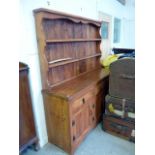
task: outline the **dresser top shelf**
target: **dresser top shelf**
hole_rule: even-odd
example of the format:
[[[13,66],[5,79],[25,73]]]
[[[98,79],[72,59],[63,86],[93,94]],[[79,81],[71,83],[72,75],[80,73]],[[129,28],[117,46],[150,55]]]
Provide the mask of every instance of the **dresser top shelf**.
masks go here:
[[[60,61],[56,62],[58,61],[53,61],[54,62],[53,64],[51,60],[51,62],[49,62],[48,66],[51,67],[57,67],[58,66],[67,64],[79,61],[91,58],[101,56],[101,53],[98,52],[98,53],[88,56],[81,58],[74,59],[70,58],[66,59],[67,60]]]
[[[74,39],[70,39],[60,40],[61,39],[55,40],[46,40],[46,43],[63,43],[67,42],[65,43],[72,42],[88,42],[101,41],[101,38],[96,38],[92,39],[88,38],[89,39],[85,38],[87,39],[83,38],[76,38],[78,39],[72,38]]]
[[[19,63],[19,70],[20,72],[26,70],[28,70],[29,69],[27,65],[27,64],[20,62]]]
[[[103,68],[102,68],[89,72],[74,79],[57,86],[53,87],[50,89],[45,89],[41,92],[51,93],[50,94],[64,98],[68,100],[72,99],[72,95],[73,96],[80,91],[89,87],[93,85],[98,83],[99,82],[103,79],[109,76],[109,71]]]
[[[99,26],[101,25],[101,21],[88,18],[82,17],[83,16],[71,15],[72,14],[56,11],[55,11],[43,8],[38,8],[40,9],[35,9],[33,12],[36,14],[40,13],[44,13],[43,18],[45,19],[49,19],[53,16],[50,16],[50,14],[54,14],[57,15],[57,18],[61,18],[61,15],[64,19],[66,16],[69,20],[69,17],[72,21],[73,20],[78,23],[81,22],[83,22],[84,19],[84,23],[91,23],[97,25],[95,26]],[[45,14],[49,14],[49,16],[47,15]]]
[[[101,53],[100,46],[101,40],[100,32],[101,22],[96,20],[91,19],[60,12],[50,10],[41,8],[34,10],[34,14],[36,23],[37,37],[39,52],[40,63],[41,69],[42,82],[43,90],[47,89],[47,91],[54,89],[58,86],[68,88],[65,86],[63,86],[63,83],[69,82],[68,84],[69,86],[73,79],[78,79],[83,75],[98,69],[101,68],[100,59]],[[70,87],[68,92],[74,88]],[[71,96],[68,93],[64,96]],[[63,92],[60,91],[60,94],[63,94]],[[88,75],[92,78],[94,76]],[[77,91],[75,87],[75,92]],[[85,84],[85,82],[82,83]]]

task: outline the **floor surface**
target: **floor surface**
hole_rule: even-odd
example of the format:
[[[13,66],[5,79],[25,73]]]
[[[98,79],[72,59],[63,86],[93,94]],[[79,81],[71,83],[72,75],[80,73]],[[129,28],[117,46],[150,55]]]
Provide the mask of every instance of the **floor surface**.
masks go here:
[[[75,155],[134,155],[135,153],[135,144],[126,140],[116,137],[107,133],[102,130],[101,125],[100,123],[96,128],[89,133],[84,140],[80,145],[76,151],[75,150]],[[49,143],[42,148],[38,151],[37,152],[29,148],[21,155],[69,155],[54,145],[53,145]]]

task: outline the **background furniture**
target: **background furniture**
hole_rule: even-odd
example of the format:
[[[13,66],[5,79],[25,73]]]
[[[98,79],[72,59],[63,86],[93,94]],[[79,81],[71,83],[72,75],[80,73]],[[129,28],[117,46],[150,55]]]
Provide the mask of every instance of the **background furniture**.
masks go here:
[[[46,114],[46,118],[49,141],[55,144],[63,149],[67,152],[72,154],[88,132],[95,127],[100,120],[104,109],[104,98],[107,93],[108,87],[108,72],[101,68],[100,61],[101,52],[100,51],[100,46],[101,38],[99,33],[101,22],[89,19],[44,9],[38,9],[34,11],[36,26],[37,38],[39,51],[40,65],[41,71],[44,103]]]
[[[131,53],[135,52],[135,49],[131,49],[123,48],[114,48],[111,50],[115,53],[113,54],[117,54],[124,53],[124,54]]]
[[[31,97],[30,92],[28,76],[28,67],[27,65],[23,63],[19,63],[19,149],[20,153],[29,146],[33,144],[35,145],[35,149],[38,149],[38,140],[35,129],[33,114],[32,107]]]
[[[135,137],[135,86],[135,59],[133,58],[126,58],[124,59],[120,59],[114,62],[110,65],[109,88],[109,93],[106,97],[106,111],[103,118],[103,129],[106,131],[133,141],[134,141]]]

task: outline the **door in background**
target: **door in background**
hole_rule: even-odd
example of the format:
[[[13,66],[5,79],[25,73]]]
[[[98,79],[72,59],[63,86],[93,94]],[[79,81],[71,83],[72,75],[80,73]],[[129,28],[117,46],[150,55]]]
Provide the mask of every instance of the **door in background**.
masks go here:
[[[99,20],[103,21],[102,22],[101,28],[100,32],[102,40],[101,47],[102,54],[101,58],[102,60],[110,53],[111,49],[111,40],[112,36],[111,38],[112,32],[112,16],[109,15],[102,12],[99,12]]]

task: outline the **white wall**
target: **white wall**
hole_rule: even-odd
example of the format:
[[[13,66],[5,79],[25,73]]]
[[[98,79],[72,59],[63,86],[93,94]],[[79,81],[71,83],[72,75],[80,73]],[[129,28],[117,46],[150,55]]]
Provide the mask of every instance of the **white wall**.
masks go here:
[[[41,81],[39,65],[38,53],[35,28],[34,18],[32,10],[38,8],[42,7],[50,9],[64,12],[82,16],[94,19],[98,19],[98,11],[104,12],[111,15],[119,18],[124,19],[123,23],[121,44],[115,44],[112,46],[123,47],[134,47],[133,41],[134,39],[134,28],[133,24],[134,20],[134,14],[126,13],[133,7],[125,7],[120,4],[115,0],[59,0],[47,0],[50,4],[49,6],[46,0],[21,0],[20,3],[20,35],[21,33],[20,40],[20,47],[19,60],[28,64],[30,69],[30,74],[29,74],[31,89],[32,99],[36,125],[37,131],[40,141],[41,148],[47,141],[47,136],[45,119],[43,101],[41,91],[42,87],[41,86]],[[128,36],[131,40],[129,41],[126,36]],[[133,36],[131,33],[129,32],[133,32]]]
[[[112,16],[112,36],[111,45],[112,47],[129,48],[135,48],[134,45],[135,47],[134,41],[135,43],[134,28],[134,21],[135,15],[134,4],[134,0],[126,0],[127,2],[127,4],[125,6],[119,3],[115,0],[97,0],[97,10],[102,11],[100,12],[106,13]],[[113,20],[114,22],[114,17],[116,17],[122,20],[121,25],[121,32],[120,43],[113,43],[113,29],[114,25]]]

